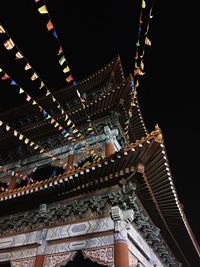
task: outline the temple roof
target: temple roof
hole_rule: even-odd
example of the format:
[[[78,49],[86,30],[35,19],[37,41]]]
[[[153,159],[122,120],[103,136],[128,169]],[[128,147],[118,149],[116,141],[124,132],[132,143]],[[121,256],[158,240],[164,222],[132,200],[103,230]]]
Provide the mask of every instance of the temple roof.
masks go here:
[[[56,92],[55,96],[64,108],[66,114],[60,115],[50,99],[46,97],[38,101],[51,114],[64,126],[68,129],[67,122],[63,119],[67,113],[69,117],[79,129],[87,123],[88,113],[92,121],[107,115],[114,111],[119,112],[121,125],[124,131],[129,135],[130,141],[134,141],[139,138],[146,135],[147,133],[138,103],[133,107],[131,120],[129,120],[130,92],[130,76],[125,80],[119,56],[105,66],[87,78],[79,82],[75,86],[71,86],[62,89]],[[60,135],[60,133],[51,125],[51,121],[46,119],[41,113],[30,104],[26,104],[15,109],[1,114],[1,120],[8,123],[12,127],[32,140],[38,143],[48,151],[52,149],[52,143],[54,149],[71,143],[67,139]],[[0,145],[1,149],[0,156],[0,165],[3,165],[18,161],[31,156],[38,154],[38,151],[33,151],[22,142],[4,129],[0,128]],[[78,90],[83,93],[87,93],[86,95],[88,99],[84,107],[81,103],[76,92]]]
[[[44,202],[50,202],[85,194],[97,190],[115,185],[119,185],[127,182],[133,176],[137,180],[138,186],[137,194],[152,219],[161,230],[163,236],[174,252],[179,260],[187,265],[192,259],[198,261],[198,245],[193,235],[176,191],[168,162],[161,130],[157,127],[154,131],[136,142],[130,144],[114,154],[102,160],[95,162],[84,168],[79,168],[68,173],[39,182],[33,184],[29,186],[17,189],[13,191],[2,193],[0,207],[6,214],[15,204],[15,210],[19,209],[22,202],[24,210]]]

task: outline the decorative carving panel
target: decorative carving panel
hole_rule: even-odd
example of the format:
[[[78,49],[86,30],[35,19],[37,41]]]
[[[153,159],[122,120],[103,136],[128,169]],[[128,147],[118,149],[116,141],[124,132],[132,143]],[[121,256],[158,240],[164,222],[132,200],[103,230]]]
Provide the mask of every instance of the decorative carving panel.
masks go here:
[[[114,246],[107,246],[109,247],[104,247],[96,249],[92,249],[84,250],[82,251],[84,256],[85,257],[90,259],[91,261],[96,262],[103,265],[109,265],[109,266],[114,263]]]
[[[44,261],[44,265],[42,266],[47,267],[58,267],[65,266],[68,262],[73,260],[75,256],[76,252],[69,252],[64,254],[50,255],[46,255]]]
[[[27,258],[29,259],[24,259],[11,261],[11,267],[34,267],[35,259],[36,258]]]

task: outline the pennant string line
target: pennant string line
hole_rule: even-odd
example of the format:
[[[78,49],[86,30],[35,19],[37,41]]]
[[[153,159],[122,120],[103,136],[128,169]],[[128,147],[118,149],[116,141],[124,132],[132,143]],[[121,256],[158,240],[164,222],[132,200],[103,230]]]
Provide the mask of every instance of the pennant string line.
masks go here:
[[[69,128],[69,130],[67,130],[62,126],[49,114],[38,104],[36,100],[35,100],[30,96],[18,85],[11,78],[11,85],[17,85],[20,89],[19,93],[26,93],[27,95],[26,101],[33,101],[32,105],[37,105],[39,106],[39,110],[43,112],[47,119],[51,118],[51,124],[54,124],[54,128],[58,129],[58,131],[63,130],[61,133],[63,137],[68,137],[69,142],[70,141],[76,142],[78,141],[74,139],[73,133],[77,133],[77,137],[82,137],[83,140],[85,138],[84,137],[81,132],[77,129],[75,125],[71,120],[64,110],[51,93],[47,88],[44,83],[39,77],[32,67],[31,66],[28,61],[23,55],[20,50],[17,46],[13,41],[10,36],[2,25],[1,26],[2,30],[3,28],[3,33],[7,35],[9,39],[9,44],[8,44],[4,45],[7,50],[8,45],[10,50],[10,47],[9,45],[11,43],[12,48],[15,46],[19,53],[21,57],[23,57],[26,62],[25,70],[32,69],[33,71],[33,75],[31,76],[31,80],[40,79],[41,83],[41,87],[38,89],[42,89],[42,87],[46,87],[46,96],[51,95],[52,99],[53,102],[57,102],[57,106],[61,111],[62,115],[65,115],[64,121],[66,121],[66,123]],[[4,75],[0,78],[3,80],[9,79],[10,78],[4,71]],[[86,140],[85,142],[87,150],[89,147],[89,143],[88,145]],[[2,68],[0,72],[3,72]]]
[[[60,41],[51,17],[46,4],[44,0],[41,1],[35,0],[35,3],[39,6],[38,8],[38,12],[45,18],[46,22],[46,27],[48,32],[51,32],[57,41],[59,49],[57,53],[57,54],[59,58],[59,64],[62,68],[62,71],[67,74],[67,76],[64,80],[68,83],[73,82],[73,86],[74,84],[75,86],[76,82],[73,78],[70,68],[65,55]],[[83,108],[85,107],[84,102],[85,102],[83,97],[82,97],[80,93],[77,88],[77,96],[79,97],[81,105],[83,106]]]

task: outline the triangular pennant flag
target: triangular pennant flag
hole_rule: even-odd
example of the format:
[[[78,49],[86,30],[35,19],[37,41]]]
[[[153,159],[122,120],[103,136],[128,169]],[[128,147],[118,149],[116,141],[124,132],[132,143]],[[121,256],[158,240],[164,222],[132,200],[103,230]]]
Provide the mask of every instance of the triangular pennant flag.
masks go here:
[[[59,131],[63,129],[62,125],[61,127],[60,125],[58,129]]]
[[[25,91],[21,88],[20,87],[19,94],[25,93],[23,92]]]
[[[44,5],[39,8],[38,9],[39,13],[42,14],[48,14],[48,12],[46,6],[47,5]]]
[[[46,95],[46,96],[50,95],[50,93],[48,89]]]
[[[151,46],[151,42],[149,38],[147,36],[145,39],[145,44]]]
[[[64,129],[61,133],[63,135],[68,131]]]
[[[65,116],[65,120],[64,118],[65,121],[69,118],[67,114]]]
[[[17,52],[15,55],[16,60],[17,59],[19,59],[23,58],[23,55],[19,52]]]
[[[33,81],[37,79],[38,77],[38,76],[35,72],[31,77],[32,82]]]
[[[142,60],[141,59],[140,66],[141,70],[144,70],[144,64]]]
[[[73,79],[72,75],[69,75],[66,79],[66,80],[68,83],[72,81]]]
[[[13,79],[11,82],[11,85],[17,85],[15,81]]]
[[[73,81],[73,86],[76,86],[77,84],[77,83],[74,79]]]
[[[52,118],[50,123],[53,124],[55,121],[56,120]]]
[[[53,25],[50,19],[47,24],[47,31],[49,31],[55,27]]]
[[[67,125],[68,126],[73,122],[70,120],[68,120]]]
[[[69,72],[70,70],[68,66],[64,68],[63,71],[65,73]]]
[[[10,126],[8,125],[6,125],[6,131],[9,131],[10,130]]]
[[[63,51],[61,45],[58,51],[58,55],[60,55]]]
[[[28,62],[24,68],[26,70],[32,69],[31,68],[31,67],[29,63]]]
[[[22,135],[24,134],[20,134],[19,136],[19,140],[22,140],[24,136]]]
[[[63,55],[59,61],[59,64],[62,65],[63,65],[63,64],[66,60],[64,56]]]
[[[81,95],[78,89],[76,91],[79,98],[81,97]]]
[[[25,144],[28,144],[29,140],[27,137],[24,141]]]
[[[36,105],[37,104],[35,100],[34,99],[32,105]]]
[[[11,50],[15,45],[11,38],[5,42],[4,41],[4,45],[7,50]]]
[[[60,125],[56,122],[57,123],[53,126],[56,128]]]
[[[143,9],[146,8],[146,4],[145,0],[142,0],[142,7]]]
[[[39,89],[42,89],[43,86],[44,88],[44,84],[41,80],[41,83]]]
[[[27,94],[26,102],[27,100],[29,102],[31,99],[31,97]]]
[[[57,40],[58,38],[56,31],[54,29],[53,34],[53,35]]]
[[[48,119],[52,117],[48,114],[49,115],[45,118]]]
[[[5,33],[5,31],[2,25],[0,25],[0,33]]]
[[[1,80],[6,80],[10,78],[6,73],[1,77]]]

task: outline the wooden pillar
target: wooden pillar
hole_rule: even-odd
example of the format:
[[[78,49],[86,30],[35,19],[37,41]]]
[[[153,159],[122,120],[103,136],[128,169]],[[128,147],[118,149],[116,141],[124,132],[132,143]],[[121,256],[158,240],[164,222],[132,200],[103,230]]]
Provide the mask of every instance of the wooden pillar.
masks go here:
[[[12,176],[10,182],[8,186],[8,190],[14,190],[16,188],[16,184],[17,176]]]
[[[44,259],[45,256],[43,255],[37,255],[35,260],[35,264],[34,267],[43,267]]]
[[[124,242],[120,241],[115,241],[114,248],[114,261],[115,267],[129,267],[129,261],[128,248],[128,244]]]
[[[118,206],[115,206],[111,208],[111,210],[112,218],[114,222],[114,266],[117,267],[129,267],[129,259],[128,242],[127,227],[127,223],[124,219],[124,216],[121,210]]]
[[[44,263],[45,255],[46,243],[47,229],[43,229],[40,234],[40,239],[38,240],[38,244],[36,256],[35,261],[34,267],[43,267]]]
[[[72,148],[69,152],[67,161],[66,172],[68,172],[72,170],[73,168],[74,154],[74,148]]]
[[[111,143],[106,143],[105,146],[105,157],[107,157],[113,154],[114,154],[115,151],[114,150],[113,144]]]

